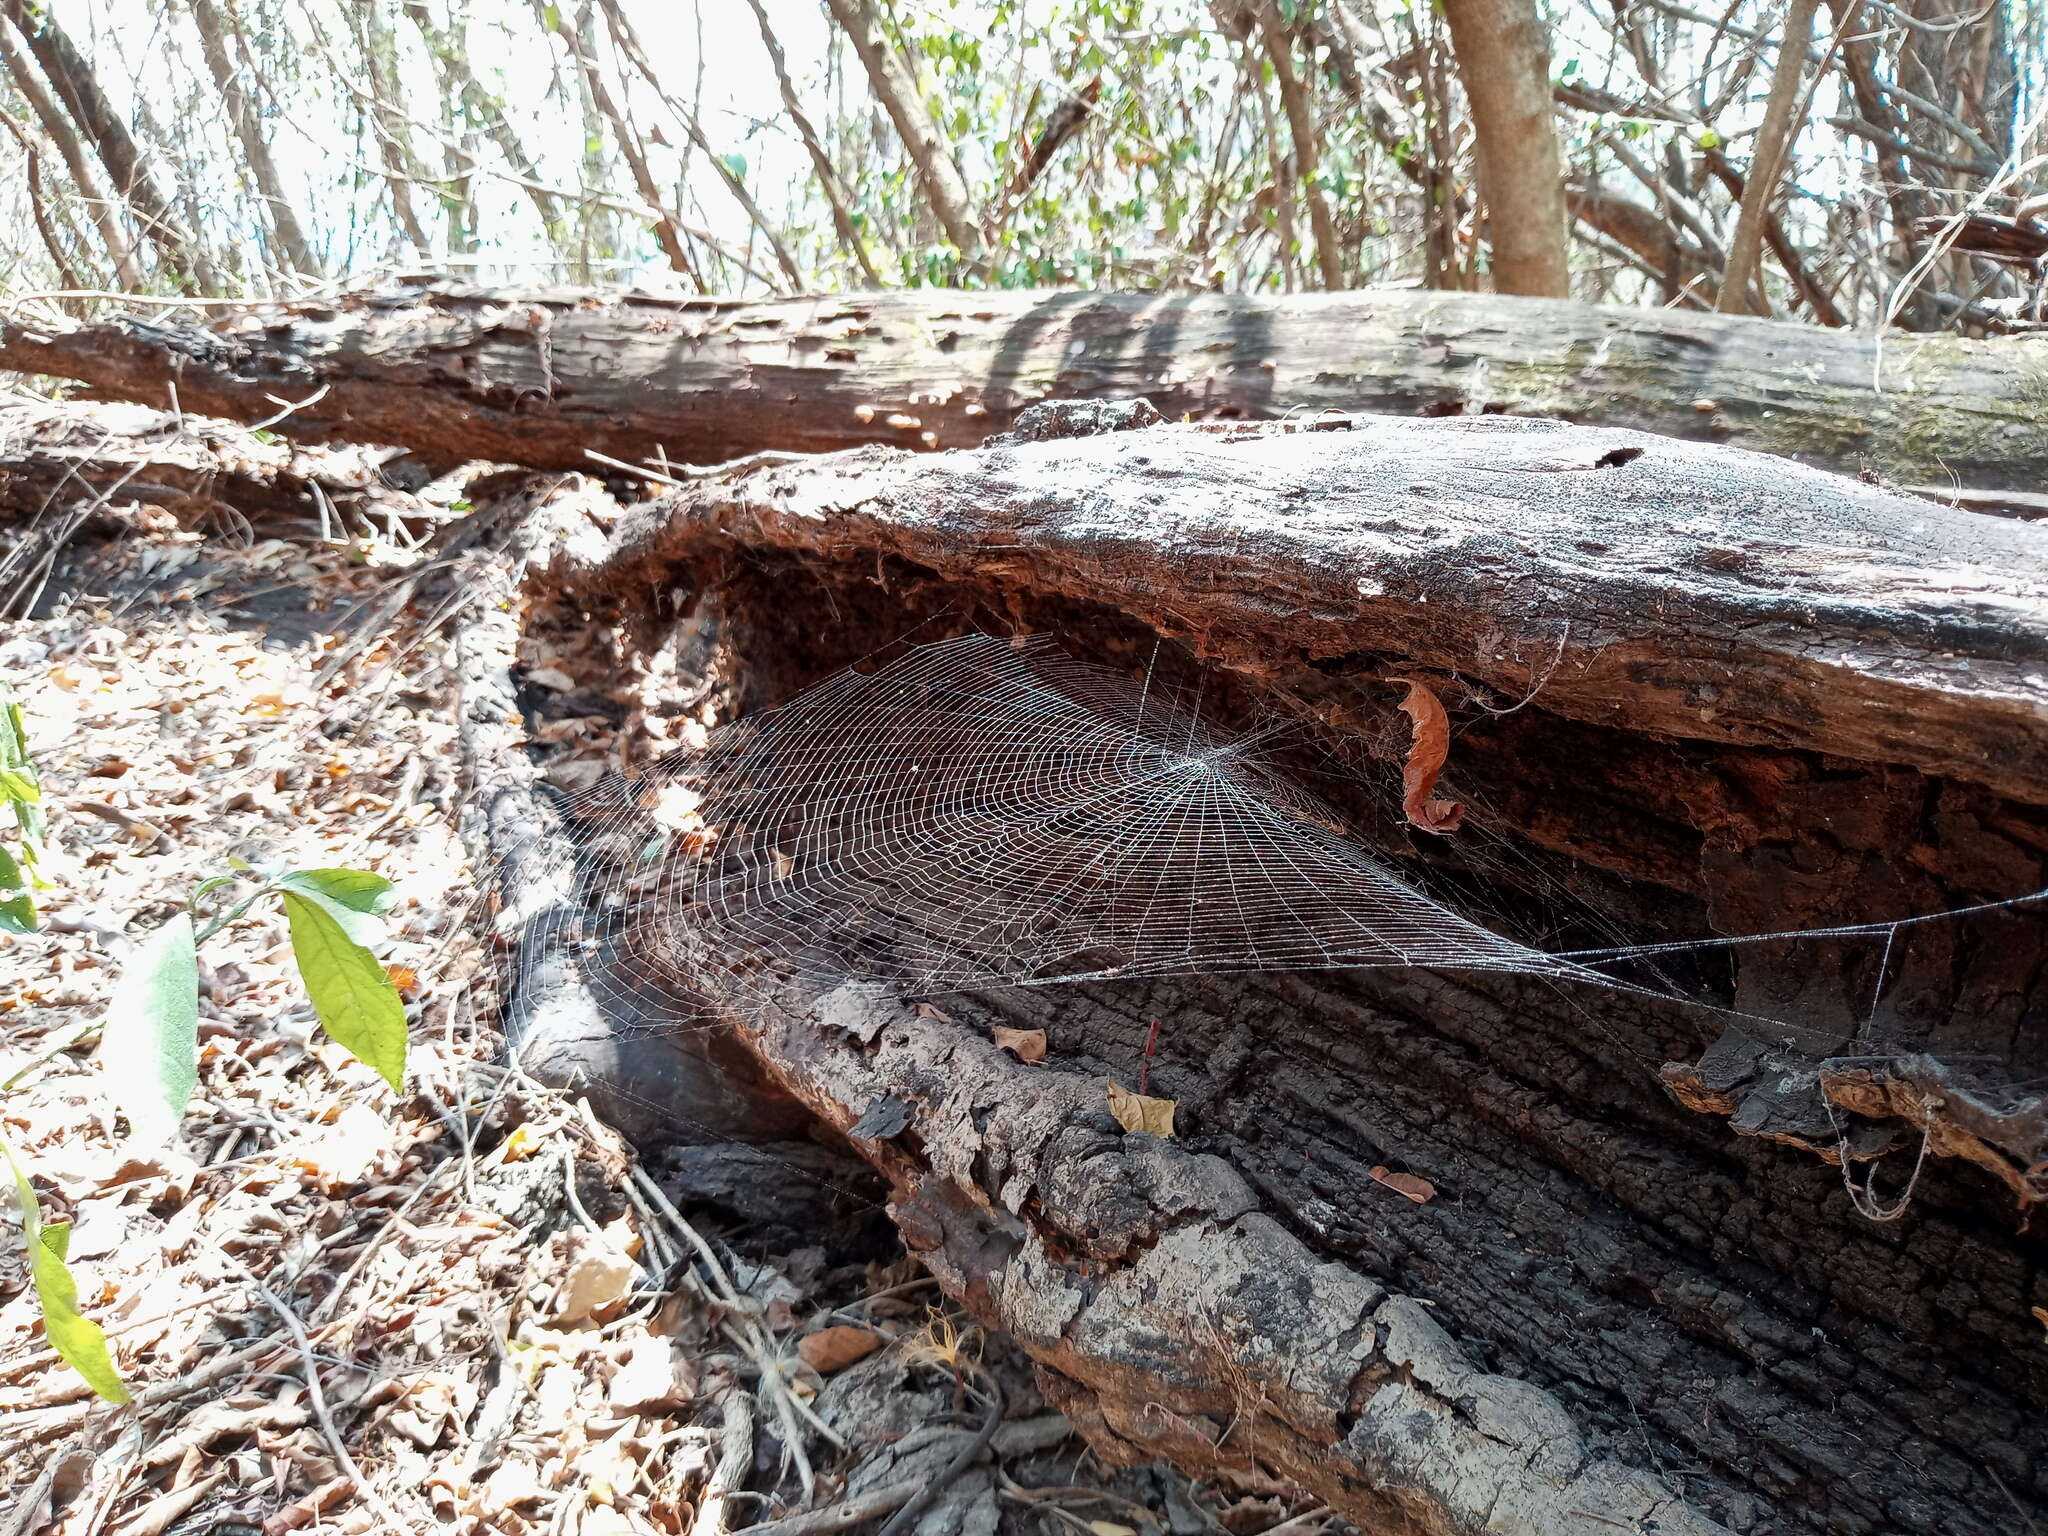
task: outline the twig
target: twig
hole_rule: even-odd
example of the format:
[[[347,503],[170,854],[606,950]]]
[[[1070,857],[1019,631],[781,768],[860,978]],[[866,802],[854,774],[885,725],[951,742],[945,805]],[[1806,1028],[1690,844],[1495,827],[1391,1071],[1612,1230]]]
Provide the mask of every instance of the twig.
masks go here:
[[[719,1457],[706,1484],[691,1529],[691,1536],[725,1536],[725,1510],[730,1495],[741,1489],[754,1462],[753,1420],[748,1395],[735,1381],[723,1395]]]
[[[1000,1385],[990,1373],[963,1359],[960,1364],[979,1377],[990,1398],[988,1414],[977,1433],[917,1495],[895,1513],[881,1529],[879,1536],[903,1536],[938,1495],[970,1465],[986,1453],[1002,1420],[1005,1404]]]
[[[370,1482],[355,1461],[333,1419],[319,1375],[318,1364],[309,1335],[295,1312],[233,1255],[220,1248],[219,1254],[242,1274],[263,1301],[276,1313],[291,1335],[300,1355],[311,1407],[336,1462],[392,1533],[407,1531],[409,1524]]]
[[[898,1510],[919,1494],[919,1484],[899,1482],[818,1510],[761,1523],[744,1528],[734,1536],[827,1536]]]

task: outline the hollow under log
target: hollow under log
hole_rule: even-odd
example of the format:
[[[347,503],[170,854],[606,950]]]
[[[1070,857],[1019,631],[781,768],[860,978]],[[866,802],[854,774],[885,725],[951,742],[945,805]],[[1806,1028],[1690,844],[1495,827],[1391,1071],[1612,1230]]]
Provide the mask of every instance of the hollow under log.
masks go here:
[[[672,960],[772,1076],[888,1179],[891,1216],[948,1289],[1034,1354],[1047,1392],[1108,1456],[1286,1479],[1372,1531],[2005,1533],[2048,1519],[2048,1244],[2026,1222],[2048,1189],[2048,1118],[2036,1087],[2048,1060],[2048,956],[2039,906],[1902,930],[1896,943],[1766,946],[1675,965],[1688,992],[1750,1015],[1500,975],[1385,971],[1106,981],[937,1002],[844,989],[819,996],[685,952]],[[1529,421],[1355,419],[1348,431],[1178,425],[1074,437],[1101,416],[1057,407],[1021,440],[936,456],[869,450],[714,481],[633,513],[608,540],[539,538],[526,586],[536,632],[628,634],[672,652],[684,681],[715,673],[744,707],[768,706],[906,634],[1042,630],[1104,665],[1143,670],[1162,636],[1192,652],[1219,722],[1289,715],[1358,767],[1350,782],[1316,781],[1380,854],[1490,922],[1551,947],[1855,924],[2025,895],[2048,885],[2048,531],[1972,517],[1792,465],[1708,446]],[[1441,792],[1470,807],[1457,836],[1430,838],[1400,824],[1398,678],[1427,673],[1458,724]],[[1171,1141],[1121,1132],[1102,1081],[1134,1082],[1159,1019],[1150,1088],[1180,1106]],[[1873,1222],[1844,1193],[1880,1156],[1889,1193],[1926,1141],[1929,1157],[1901,1215]],[[1026,1067],[990,1043],[992,1024],[1046,1029],[1048,1060]],[[1434,1186],[1418,1204],[1389,1175]]]

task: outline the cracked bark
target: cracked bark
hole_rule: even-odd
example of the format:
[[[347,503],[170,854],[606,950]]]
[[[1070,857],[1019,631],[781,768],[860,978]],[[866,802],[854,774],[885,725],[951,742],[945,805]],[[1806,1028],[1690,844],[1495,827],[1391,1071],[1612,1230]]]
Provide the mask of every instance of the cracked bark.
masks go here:
[[[1289,1480],[1374,1531],[2001,1533],[2048,1510],[2048,1356],[2033,1308],[2048,1306],[2048,1248],[2026,1228],[2048,1135],[1998,1091],[2043,1070],[2048,971],[2039,917],[2007,912],[1903,939],[1880,979],[1870,947],[1699,961],[1683,978],[1698,994],[1801,1026],[1786,1040],[1744,1038],[1696,1007],[1506,977],[1394,971],[1125,981],[944,1000],[942,1016],[852,988],[814,997],[688,952],[670,962],[717,1000],[760,1065],[888,1179],[896,1224],[950,1291],[1034,1354],[1047,1392],[1106,1455]],[[2048,535],[1731,451],[1528,421],[1357,419],[1351,432],[1172,425],[931,456],[873,450],[718,480],[629,516],[605,544],[537,537],[530,623],[658,638],[679,609],[717,638],[721,670],[750,707],[772,704],[913,628],[1038,627],[1106,664],[1143,668],[1158,635],[1200,650],[1210,711],[1225,724],[1287,713],[1362,768],[1329,791],[1359,834],[1418,879],[1448,879],[1491,922],[1562,949],[1589,942],[1569,914],[1604,909],[1646,939],[1858,922],[2018,894],[2048,883]],[[1373,680],[1419,666],[1444,677],[1459,724],[1446,791],[1475,809],[1458,839],[1415,839],[1399,826],[1394,693]],[[1908,1213],[1880,1226],[1853,1214],[1819,1117],[1826,1088],[1858,1159],[1910,1163],[1930,1095],[1941,1135]],[[1152,1019],[1163,1019],[1152,1089],[1179,1103],[1174,1142],[1120,1133],[1101,1080],[1134,1081]],[[992,1024],[1048,1030],[1048,1063],[1026,1068],[988,1042]],[[1417,1206],[1374,1180],[1375,1166],[1422,1174],[1439,1194]]]

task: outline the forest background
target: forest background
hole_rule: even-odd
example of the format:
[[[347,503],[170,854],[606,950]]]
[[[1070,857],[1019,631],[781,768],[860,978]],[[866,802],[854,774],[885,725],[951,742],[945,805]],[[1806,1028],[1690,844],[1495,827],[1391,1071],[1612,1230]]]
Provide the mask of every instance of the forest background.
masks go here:
[[[1731,0],[1694,7],[1665,0],[1413,4],[1406,0],[837,0],[674,7],[643,0],[68,0],[0,3],[0,122],[15,151],[0,158],[0,279],[11,292],[281,298],[415,268],[472,275],[479,281],[627,282],[658,291],[751,295],[924,285],[1259,292],[1386,285],[1511,291],[1676,307],[1746,309],[1833,324],[2004,332],[2035,321],[2034,263],[2048,248],[2048,228],[2035,222],[2048,26],[2027,0]]]

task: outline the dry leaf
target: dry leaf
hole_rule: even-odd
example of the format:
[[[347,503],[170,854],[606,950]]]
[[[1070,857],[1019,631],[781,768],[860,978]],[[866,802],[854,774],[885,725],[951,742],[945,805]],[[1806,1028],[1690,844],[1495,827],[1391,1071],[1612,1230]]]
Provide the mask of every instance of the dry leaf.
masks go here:
[[[1175,1101],[1141,1095],[1125,1089],[1112,1079],[1106,1082],[1107,1095],[1111,1113],[1127,1132],[1148,1134],[1170,1138],[1174,1132]]]
[[[793,857],[778,849],[771,849],[771,858],[773,862],[774,878],[779,881],[790,879],[796,863]]]
[[[1087,1525],[1093,1536],[1137,1536],[1136,1530],[1128,1526],[1104,1520],[1091,1520]]]
[[[797,1341],[797,1353],[804,1363],[821,1374],[828,1374],[844,1368],[873,1353],[884,1341],[878,1333],[863,1327],[848,1325],[835,1325],[804,1336]]]
[[[1375,1165],[1370,1170],[1371,1178],[1418,1204],[1427,1203],[1436,1195],[1436,1187],[1428,1181],[1415,1175],[1391,1171],[1382,1165]]]
[[[1403,810],[1410,824],[1439,835],[1456,831],[1462,820],[1465,808],[1460,803],[1429,799],[1449,752],[1449,721],[1443,706],[1431,689],[1415,679],[1392,679],[1407,683],[1409,692],[1398,707],[1411,718],[1411,742],[1403,770],[1404,797]]]
[[[695,1376],[686,1358],[678,1353],[669,1339],[645,1335],[634,1341],[609,1384],[606,1394],[611,1405],[625,1411],[658,1412],[679,1408],[695,1397]]]
[[[1024,1030],[995,1026],[992,1030],[993,1041],[998,1048],[1011,1051],[1024,1064],[1036,1064],[1043,1060],[1047,1051],[1047,1036],[1043,1029]]]
[[[606,1321],[623,1303],[638,1272],[638,1266],[608,1229],[602,1237],[580,1232],[571,1235],[573,1257],[561,1287],[554,1323],[559,1326],[587,1320]]]
[[[936,1006],[928,1002],[920,1002],[916,1007],[915,1013],[917,1018],[928,1019],[944,1023],[953,1023],[952,1017]]]

